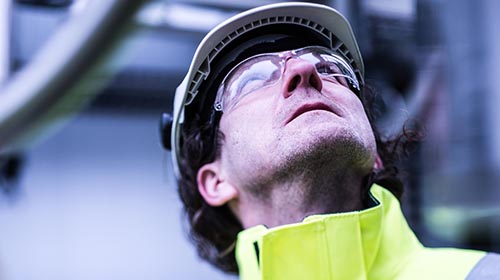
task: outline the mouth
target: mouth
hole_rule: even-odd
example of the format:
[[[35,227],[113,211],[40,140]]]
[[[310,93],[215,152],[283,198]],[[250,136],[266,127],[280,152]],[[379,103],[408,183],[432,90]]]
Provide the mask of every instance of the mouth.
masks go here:
[[[292,121],[296,118],[304,113],[317,110],[325,111],[338,115],[338,114],[333,111],[330,107],[323,103],[315,103],[311,104],[305,104],[299,107],[286,122],[287,123],[291,122]]]

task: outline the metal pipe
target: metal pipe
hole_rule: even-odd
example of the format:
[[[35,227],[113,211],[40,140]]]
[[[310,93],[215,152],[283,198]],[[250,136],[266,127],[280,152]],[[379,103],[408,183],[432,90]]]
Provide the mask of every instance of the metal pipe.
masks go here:
[[[10,43],[9,43],[11,27],[11,0],[5,1],[0,1],[0,85],[2,85],[8,77],[10,72],[10,64],[11,60],[10,53]]]
[[[131,30],[131,18],[146,0],[100,0],[90,2],[84,11],[72,16],[44,46],[33,59],[11,78],[0,91],[0,153],[11,152],[24,148],[50,126],[63,120],[77,111],[92,98],[103,83],[99,78],[99,71],[104,71],[99,67],[118,41],[126,32]]]

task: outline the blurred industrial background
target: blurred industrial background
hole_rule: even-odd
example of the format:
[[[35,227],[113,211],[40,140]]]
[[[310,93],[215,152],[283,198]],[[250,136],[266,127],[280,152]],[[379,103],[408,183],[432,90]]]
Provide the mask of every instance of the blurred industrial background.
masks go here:
[[[172,111],[173,92],[186,72],[197,45],[210,28],[237,12],[272,1],[173,0],[169,1],[138,1],[112,46],[87,48],[90,57],[97,57],[92,71],[55,76],[63,97],[37,101],[31,115],[27,113],[0,136],[0,280],[52,279],[235,279],[220,273],[198,259],[187,238],[170,166],[169,154],[161,149],[158,133],[159,114]],[[500,0],[468,0],[332,0],[312,2],[330,5],[345,14],[352,24],[366,64],[367,80],[380,94],[381,117],[379,123],[387,135],[395,134],[408,118],[415,120],[425,127],[426,140],[418,146],[406,164],[408,185],[403,202],[410,223],[424,244],[431,246],[455,246],[500,252],[500,119],[496,106],[500,106],[500,93],[498,87],[500,56]],[[30,81],[50,77],[52,62],[56,65],[70,47],[86,34],[65,27],[80,16],[92,21],[88,11],[93,4],[105,6],[108,1],[74,0],[19,0],[0,2],[0,126],[6,124],[1,112],[10,110],[16,77],[32,67],[31,80],[17,79],[19,89],[30,88]],[[48,70],[31,64],[43,60]],[[82,63],[81,69],[91,69]]]

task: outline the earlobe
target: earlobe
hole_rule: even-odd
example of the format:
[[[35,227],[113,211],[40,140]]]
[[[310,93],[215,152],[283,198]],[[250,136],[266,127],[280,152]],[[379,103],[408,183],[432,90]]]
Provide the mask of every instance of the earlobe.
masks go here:
[[[197,177],[198,189],[201,195],[208,204],[214,207],[223,205],[231,200],[236,198],[238,193],[236,188],[221,176],[221,171],[218,162],[213,162],[204,165],[198,170]]]

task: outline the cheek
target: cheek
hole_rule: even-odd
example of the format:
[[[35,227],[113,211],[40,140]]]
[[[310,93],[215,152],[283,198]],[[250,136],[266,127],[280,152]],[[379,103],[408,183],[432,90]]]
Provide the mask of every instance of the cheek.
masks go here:
[[[367,116],[362,103],[359,98],[351,93],[353,96],[344,96],[344,101],[347,106],[349,114],[349,121],[353,123],[356,129],[360,134],[363,139],[365,139],[366,144],[371,145],[375,145],[373,130]]]
[[[221,122],[221,131],[224,133],[225,137],[221,152],[222,164],[224,169],[236,185],[251,180],[252,176],[263,173],[262,168],[268,165],[270,149],[269,148],[270,140],[273,136],[273,132],[269,130],[269,122],[263,122],[262,114],[258,115],[254,115],[247,118],[245,114],[242,112],[225,123]]]
[[[253,141],[258,141],[270,133],[271,126],[273,115],[272,106],[268,99],[256,94],[247,97],[239,102],[237,106],[227,114],[223,114],[220,125],[221,129],[227,137],[235,139],[249,139]],[[242,140],[238,140],[240,143]]]
[[[225,137],[224,145],[231,154],[242,156],[247,156],[249,150],[259,151],[263,149],[267,141],[272,137],[273,133],[272,129],[270,125],[269,115],[261,112],[259,113],[240,110],[234,112],[235,114],[228,115],[228,119],[221,119],[220,129],[224,133]]]
[[[359,124],[359,128],[363,136],[362,136],[365,141],[366,146],[370,148],[371,150],[376,151],[376,144],[375,137],[373,131],[373,129],[364,110],[362,105],[360,105],[359,110],[360,112],[358,120]]]

